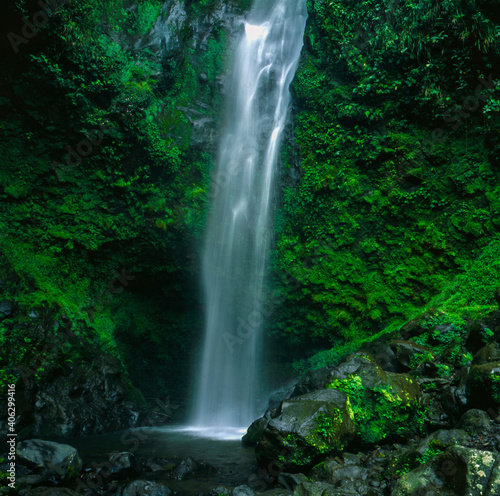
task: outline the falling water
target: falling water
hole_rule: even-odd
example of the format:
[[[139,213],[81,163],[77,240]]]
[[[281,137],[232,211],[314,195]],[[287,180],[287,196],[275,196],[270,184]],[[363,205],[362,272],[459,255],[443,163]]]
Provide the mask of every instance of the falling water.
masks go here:
[[[211,187],[211,206],[203,262],[203,278],[206,306],[205,339],[194,414],[194,425],[208,429],[246,427],[256,416],[256,390],[259,379],[259,363],[262,327],[270,308],[261,302],[272,237],[273,191],[280,145],[290,103],[289,86],[295,74],[302,45],[307,13],[305,0],[263,0],[255,4],[245,25],[233,64],[227,104],[228,109],[219,152],[219,158]]]

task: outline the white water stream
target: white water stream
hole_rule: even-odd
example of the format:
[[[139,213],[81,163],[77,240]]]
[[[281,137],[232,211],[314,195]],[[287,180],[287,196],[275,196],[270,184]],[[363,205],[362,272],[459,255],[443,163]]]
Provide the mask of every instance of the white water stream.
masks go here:
[[[257,417],[256,404],[257,387],[259,383],[262,333],[266,313],[261,303],[265,283],[273,232],[274,190],[281,141],[290,105],[289,87],[296,71],[302,46],[307,13],[305,0],[265,0],[256,2],[245,25],[232,67],[225,125],[211,191],[211,205],[203,258],[203,277],[206,311],[202,364],[199,373],[192,423],[199,430],[236,432],[247,427]]]

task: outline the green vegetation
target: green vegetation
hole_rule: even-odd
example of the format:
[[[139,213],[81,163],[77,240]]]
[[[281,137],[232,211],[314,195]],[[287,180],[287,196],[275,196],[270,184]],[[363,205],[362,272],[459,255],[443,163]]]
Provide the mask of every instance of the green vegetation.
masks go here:
[[[352,375],[345,379],[336,379],[327,387],[345,392],[348,396],[351,406],[354,419],[361,441],[368,444],[378,442],[388,437],[395,437],[403,438],[411,434],[416,434],[421,430],[424,420],[424,409],[415,401],[401,394],[393,392],[390,386],[363,387],[361,376]]]
[[[202,325],[199,283],[199,249],[204,231],[210,175],[218,149],[212,133],[219,126],[223,92],[222,80],[232,38],[218,13],[223,7],[241,14],[249,8],[250,0],[187,0],[184,12],[173,12],[170,4],[159,0],[85,0],[64,3],[34,37],[14,48],[6,35],[1,49],[0,122],[0,303],[8,302],[13,309],[0,318],[0,388],[19,376],[18,363],[35,370],[37,380],[77,363],[87,367],[99,353],[115,355],[146,396],[184,396]],[[300,67],[292,87],[294,106],[282,157],[281,198],[275,215],[276,239],[272,265],[273,291],[284,296],[270,318],[269,331],[281,362],[300,356],[295,365],[299,372],[332,364],[425,311],[438,310],[414,340],[432,350],[412,357],[414,368],[440,355],[436,375],[450,377],[473,357],[463,347],[468,322],[496,309],[495,292],[500,286],[500,43],[498,2],[455,0],[384,0],[308,0],[309,19]],[[366,442],[384,439],[384,428],[405,421],[419,427],[420,413],[392,391],[362,388],[354,377],[352,384],[340,382],[335,386],[347,393]],[[30,17],[41,8],[34,0],[15,0],[4,7],[2,20],[7,30],[21,33],[21,17]],[[318,419],[319,435],[328,438],[328,420]],[[71,322],[74,337],[64,340],[62,323]],[[154,26],[169,19],[171,23],[160,39]],[[493,330],[481,330],[483,343],[491,342]],[[497,377],[490,384],[497,396]]]
[[[188,310],[198,306],[198,252],[206,211],[206,190],[213,161],[211,154],[191,142],[191,126],[186,108],[196,101],[205,106],[205,118],[217,121],[221,101],[216,79],[223,69],[228,40],[224,29],[216,23],[206,33],[207,47],[195,51],[191,47],[197,35],[187,26],[172,35],[177,40],[167,54],[148,47],[130,50],[130,46],[138,46],[158,20],[166,20],[170,8],[158,0],[111,0],[103,2],[87,0],[64,4],[28,44],[19,46],[17,55],[9,44],[3,46],[1,66],[4,83],[0,91],[0,221],[1,301],[13,302],[13,312],[0,323],[0,345],[4,351],[9,343],[15,350],[2,355],[5,379],[17,374],[15,366],[36,352],[36,338],[30,334],[33,325],[23,325],[26,315],[52,308],[51,321],[44,322],[45,332],[52,333],[52,321],[65,316],[84,330],[88,339],[103,351],[120,357],[150,396],[186,389],[174,372],[185,367],[202,321],[199,313]],[[41,8],[34,2],[20,0],[6,7],[5,18],[11,30],[23,15],[31,16]],[[204,12],[189,11],[190,19],[208,12],[209,2],[203,2]],[[198,77],[205,71],[206,82]]]
[[[498,75],[498,14],[485,2],[448,1],[398,2],[365,1],[356,3],[320,0],[308,3],[310,19],[306,35],[305,54],[293,86],[298,108],[294,116],[294,138],[286,150],[282,207],[278,215],[278,239],[275,257],[275,285],[288,296],[274,322],[273,332],[297,343],[310,340],[332,346],[334,355],[344,342],[361,342],[389,326],[393,328],[421,312],[434,297],[433,305],[464,316],[475,316],[493,308],[495,290],[500,284],[498,245],[499,150]]]

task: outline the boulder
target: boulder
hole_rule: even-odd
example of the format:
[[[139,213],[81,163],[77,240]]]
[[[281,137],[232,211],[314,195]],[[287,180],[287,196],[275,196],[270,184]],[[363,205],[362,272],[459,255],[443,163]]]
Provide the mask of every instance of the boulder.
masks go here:
[[[459,429],[451,429],[447,430],[440,430],[433,433],[421,441],[417,447],[417,451],[422,454],[430,450],[437,452],[440,451],[445,451],[446,448],[457,445],[466,445],[472,441],[472,437],[463,430]]]
[[[479,350],[476,354],[473,359],[473,364],[479,365],[488,363],[493,362],[500,362],[500,344],[496,342],[492,342],[487,344],[481,348]]]
[[[488,333],[485,329],[490,329],[489,325],[486,321],[478,320],[471,323],[469,333],[465,343],[465,348],[474,354],[479,351],[485,344],[488,339]]]
[[[16,472],[16,482],[17,486],[21,489],[30,488],[36,486],[40,486],[49,482],[46,476],[39,474],[33,474],[19,477]]]
[[[252,447],[256,445],[262,435],[270,420],[270,419],[265,417],[261,417],[253,422],[248,429],[246,434],[242,437],[242,446]]]
[[[308,477],[301,473],[292,474],[283,472],[278,476],[278,483],[286,489],[293,490],[300,484],[309,480]]]
[[[380,482],[380,474],[378,470],[372,469],[362,466],[361,460],[353,454],[345,460],[335,459],[328,459],[314,467],[310,474],[310,478],[315,481],[324,482],[335,487],[335,496],[348,496],[354,494],[358,496],[368,496],[383,495],[386,487],[385,481]]]
[[[401,372],[401,365],[398,360],[396,354],[391,347],[387,346],[383,346],[378,349],[374,350],[372,354],[376,363],[380,366],[383,370],[391,372]]]
[[[16,453],[20,463],[41,473],[48,477],[54,477],[60,480],[67,479],[79,474],[83,467],[83,462],[77,450],[70,445],[35,439],[20,442],[17,446]]]
[[[312,482],[310,481],[301,483],[293,492],[293,496],[325,496],[336,495],[336,489],[333,485],[323,482]]]
[[[396,340],[389,343],[389,346],[393,351],[396,357],[396,359],[399,365],[399,370],[409,371],[413,366],[412,362],[412,358],[419,354],[429,353],[430,349],[411,341]]]
[[[423,494],[437,494],[445,496],[498,496],[500,487],[500,478],[499,455],[488,452],[460,446],[453,446],[424,464],[401,477],[395,486],[392,496],[419,496]]]
[[[364,352],[359,352],[349,356],[337,366],[324,369],[317,375],[311,374],[300,382],[301,386],[308,389],[314,385],[324,385],[323,389],[297,396],[284,400],[276,417],[270,420],[256,446],[257,458],[260,466],[265,467],[270,463],[278,463],[284,471],[295,472],[302,471],[302,467],[310,467],[325,457],[341,450],[356,436],[358,441],[366,445],[377,443],[384,439],[398,438],[403,439],[416,433],[423,421],[419,403],[420,391],[418,385],[409,375],[387,372],[382,369],[371,356]]]
[[[469,407],[476,408],[487,410],[491,408],[496,409],[500,404],[500,361],[477,365],[472,365],[466,381],[466,393]]]
[[[130,452],[122,452],[112,455],[109,460],[109,464],[104,469],[106,472],[105,476],[111,480],[115,480],[124,479],[128,477],[134,476],[140,473],[139,465],[134,454]]]
[[[136,480],[120,488],[115,496],[169,496],[173,494],[171,490],[167,486],[162,484],[158,482],[153,482],[145,480]]]
[[[460,381],[457,387],[449,384],[443,388],[441,392],[438,388],[439,401],[438,401],[449,420],[452,425],[456,425],[458,422],[467,404],[466,385],[466,379],[469,368],[465,366],[459,373],[459,377]],[[433,410],[435,401],[430,403],[429,407]]]
[[[267,467],[272,463],[279,465],[283,471],[297,472],[299,468],[314,466],[318,459],[331,453],[340,451],[350,441],[356,430],[346,393],[330,389],[323,389],[287,400],[282,403],[280,415],[270,421],[256,447],[257,460],[260,466]]]
[[[215,473],[217,470],[216,468],[208,464],[201,462],[199,462],[190,457],[188,457],[176,465],[169,475],[173,478],[177,480],[182,480],[191,476],[195,474],[200,475],[206,475]]]
[[[333,372],[336,369],[333,367],[325,367],[308,371],[298,382],[293,388],[288,398],[292,398],[312,392],[316,390],[323,389],[334,379]]]
[[[492,418],[488,413],[482,410],[476,409],[471,409],[464,413],[460,420],[459,427],[471,435],[484,433],[491,430],[491,422]]]
[[[421,422],[420,390],[417,382],[407,374],[386,372],[377,364],[372,356],[362,352],[358,352],[348,357],[332,371],[333,381],[327,386],[347,393],[351,405],[357,429],[357,437],[365,445],[377,443],[384,439],[398,438],[402,439],[413,435]]]
[[[434,309],[429,309],[429,310],[408,322],[401,328],[400,335],[403,340],[407,340],[418,336],[426,332],[427,332],[429,323],[437,317],[444,315],[443,313]]]
[[[2,301],[4,302],[0,302],[0,320],[2,320],[12,314],[13,308],[12,303],[8,301]]]
[[[235,487],[232,492],[232,496],[254,496],[254,492],[249,486],[245,485],[242,485]]]
[[[443,481],[429,465],[425,464],[417,468],[402,476],[397,482],[391,496],[417,496],[438,494],[444,496],[459,496],[454,492],[446,488]]]

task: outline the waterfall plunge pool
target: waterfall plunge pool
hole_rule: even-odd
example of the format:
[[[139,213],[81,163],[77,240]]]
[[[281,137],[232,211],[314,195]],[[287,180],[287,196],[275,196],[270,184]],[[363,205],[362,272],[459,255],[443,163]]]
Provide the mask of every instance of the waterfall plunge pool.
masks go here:
[[[142,468],[141,473],[132,479],[138,479],[162,482],[178,494],[192,496],[200,492],[206,492],[219,486],[227,486],[234,487],[245,484],[257,489],[252,482],[257,480],[257,467],[254,449],[242,446],[241,438],[247,430],[242,428],[212,429],[205,429],[183,425],[174,426],[140,428],[109,434],[55,441],[66,443],[77,448],[87,467],[96,467],[107,462],[112,454],[125,451],[133,452]],[[217,473],[197,473],[182,480],[177,480],[169,476],[170,469],[189,456],[198,462],[209,464],[217,469]],[[145,462],[149,464],[153,462],[162,468],[155,471],[142,466]]]

